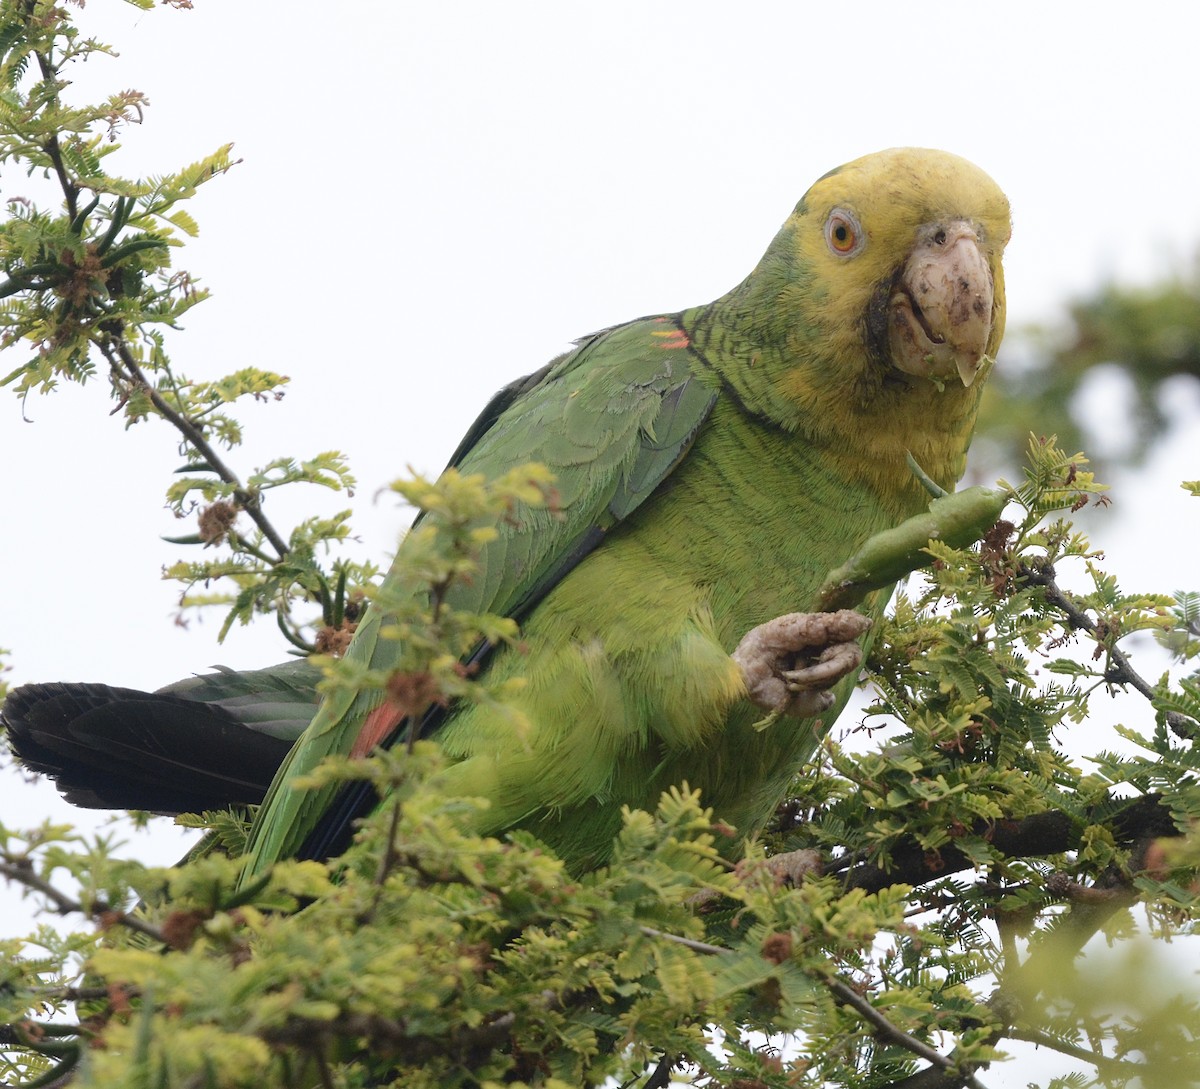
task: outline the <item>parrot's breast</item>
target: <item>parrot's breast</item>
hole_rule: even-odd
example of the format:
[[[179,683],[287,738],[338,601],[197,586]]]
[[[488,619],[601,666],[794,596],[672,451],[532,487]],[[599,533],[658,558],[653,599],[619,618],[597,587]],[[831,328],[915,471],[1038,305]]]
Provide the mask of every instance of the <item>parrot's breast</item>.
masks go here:
[[[492,797],[488,827],[525,824],[570,859],[599,859],[619,826],[620,806],[653,808],[661,791],[686,780],[723,819],[749,833],[763,824],[824,732],[818,720],[782,718],[763,732],[753,728],[763,714],[744,698],[740,673],[728,654],[749,629],[781,613],[810,609],[823,578],[871,535],[896,523],[895,505],[882,503],[875,489],[851,478],[835,460],[822,459],[797,436],[757,422],[720,401],[687,458],[658,492],[562,581],[523,624],[524,653],[503,652],[491,668],[496,679],[526,678],[514,710],[525,731],[514,738],[473,708],[458,714],[438,736],[447,752],[463,762],[449,773],[453,790]],[[839,687],[830,722],[853,689],[852,679]],[[880,612],[885,599],[878,594],[871,611]]]

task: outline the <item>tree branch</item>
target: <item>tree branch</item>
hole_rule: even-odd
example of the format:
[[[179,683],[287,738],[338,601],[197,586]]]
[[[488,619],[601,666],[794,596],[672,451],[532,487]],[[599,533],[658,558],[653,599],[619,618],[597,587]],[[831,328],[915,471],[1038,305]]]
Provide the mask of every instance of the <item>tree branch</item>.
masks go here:
[[[1105,643],[1099,634],[1097,623],[1057,584],[1053,565],[1047,563],[1041,566],[1021,565],[1019,573],[1028,583],[1043,587],[1047,603],[1062,611],[1071,630],[1083,630],[1095,638],[1098,645],[1103,646],[1111,664],[1103,676],[1106,683],[1119,685],[1129,685],[1151,702],[1156,698],[1154,688],[1133,668],[1127,655],[1116,646]],[[1165,712],[1166,723],[1175,735],[1186,740],[1196,740],[1200,735],[1197,724],[1186,716],[1174,711]]]
[[[171,406],[151,384],[123,341],[107,336],[98,344],[113,371],[120,375],[123,369],[126,376],[143,388],[158,412],[185,437],[222,481],[232,486],[234,497],[275,549],[280,560],[287,556],[290,548],[262,511],[258,496],[247,490],[233,470],[227,465],[197,426],[187,417]]]
[[[62,892],[36,873],[30,860],[12,856],[6,852],[0,858],[0,875],[40,894],[50,902],[56,912],[63,915],[78,913],[90,918],[104,927],[119,925],[135,931],[165,945],[165,938],[158,929],[138,918],[98,900],[90,907]]]
[[[873,862],[854,863],[848,859],[837,860],[826,867],[826,873],[843,873],[845,886],[872,892],[897,884],[923,885],[955,873],[974,868],[977,862],[953,844],[941,848],[934,858],[916,841],[902,841],[892,852],[888,866]],[[992,822],[980,821],[972,827],[971,834],[982,837],[1008,857],[1042,857],[1062,853],[1079,848],[1083,822],[1060,811],[1051,811],[1016,820]],[[1114,838],[1119,845],[1132,846],[1149,838],[1179,836],[1179,831],[1157,795],[1147,795],[1132,802],[1121,812],[1108,818],[1112,822]]]
[[[838,978],[829,978],[824,981],[838,1003],[849,1006],[874,1028],[876,1035],[888,1042],[898,1045],[945,1071],[956,1071],[956,1065],[952,1059],[895,1026],[864,998]],[[970,1073],[962,1075],[961,1085],[983,1089]]]
[[[829,976],[819,978],[829,990],[838,1004],[849,1006],[873,1027],[876,1035],[947,1071],[956,1069],[954,1061],[893,1024],[854,989],[837,977]],[[729,949],[697,941],[640,925],[639,931],[649,937],[668,941],[707,955],[726,956],[731,953]],[[956,1084],[977,1089],[985,1089],[969,1072]]]
[[[664,1056],[658,1064],[648,1080],[644,1084],[643,1089],[668,1089],[671,1079],[672,1072],[677,1061],[669,1056]]]
[[[42,147],[43,152],[49,157],[63,193],[69,218],[72,223],[76,220],[78,212],[78,197],[80,189],[69,177],[63,161],[57,133],[53,133]],[[38,50],[35,55],[42,78],[47,83],[57,82],[57,71],[47,56]],[[29,11],[27,17],[33,14]]]
[[[963,1089],[967,1087],[983,1088],[976,1078],[968,1072],[962,1072],[954,1068],[946,1068],[931,1066],[896,1082],[890,1083],[882,1089]]]
[[[1011,1038],[1034,1044],[1063,1054],[1095,1066],[1099,1070],[1103,1070],[1128,1077],[1145,1077],[1146,1071],[1144,1065],[1106,1056],[1098,1052],[1088,1050],[1033,1029],[1015,1029],[1009,1033]]]

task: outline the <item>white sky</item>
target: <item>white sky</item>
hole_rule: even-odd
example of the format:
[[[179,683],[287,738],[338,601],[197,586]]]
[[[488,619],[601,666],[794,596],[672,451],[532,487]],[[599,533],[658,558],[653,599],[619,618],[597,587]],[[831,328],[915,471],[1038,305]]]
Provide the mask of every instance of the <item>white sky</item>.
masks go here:
[[[301,0],[282,5],[196,3],[196,11],[140,13],[117,0],[92,0],[78,21],[119,46],[121,60],[93,59],[78,77],[90,95],[133,86],[148,93],[152,107],[108,167],[125,174],[168,172],[232,140],[243,163],[189,205],[203,232],[177,261],[214,291],[168,345],[180,370],[208,377],[250,364],[288,373],[294,384],[283,403],[243,412],[253,444],[232,458],[242,472],[277,455],[342,449],[360,478],[357,523],[367,555],[383,556],[409,516],[370,497],[407,465],[436,473],[486,398],[505,381],[536,368],[578,335],[644,313],[674,310],[716,297],[745,276],[806,187],[827,169],[866,152],[904,143],[942,147],[977,161],[1007,190],[1016,213],[1007,269],[1011,327],[1056,316],[1067,300],[1109,278],[1138,283],[1189,266],[1200,238],[1195,61],[1200,9],[1188,3],[928,3],[676,2],[402,4],[370,0],[340,6]],[[16,682],[73,678],[153,688],[211,664],[261,666],[282,656],[269,624],[214,645],[217,618],[184,631],[170,624],[175,591],[157,572],[181,553],[158,537],[186,532],[161,507],[176,444],[165,424],[123,432],[99,381],[24,406],[0,392],[4,517],[0,633]],[[1200,508],[1176,483],[1200,476],[1195,439],[1182,432],[1146,475],[1120,480],[1111,521],[1090,527],[1126,583],[1158,590],[1200,584],[1178,542],[1198,539]],[[28,825],[50,812],[75,819],[45,782],[30,791],[11,775],[0,778],[0,820]],[[163,860],[179,853],[171,829],[130,848]],[[22,174],[0,174],[3,199],[34,191]],[[16,911],[13,893],[0,887],[0,919]],[[310,501],[331,512],[345,504],[321,492]],[[988,1085],[1025,1084],[1013,1067]],[[0,374],[22,362],[9,350]],[[1121,403],[1104,406],[1119,427]]]

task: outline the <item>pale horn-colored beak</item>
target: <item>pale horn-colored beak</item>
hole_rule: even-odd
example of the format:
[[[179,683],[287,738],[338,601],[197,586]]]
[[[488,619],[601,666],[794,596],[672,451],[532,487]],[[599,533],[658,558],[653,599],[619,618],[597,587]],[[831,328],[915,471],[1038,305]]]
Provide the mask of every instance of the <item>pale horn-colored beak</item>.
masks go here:
[[[905,267],[898,289],[889,300],[889,346],[894,365],[905,373],[937,380],[951,378],[956,372],[965,387],[972,385],[983,361],[992,326],[993,308],[993,278],[975,231],[965,220],[925,226]]]

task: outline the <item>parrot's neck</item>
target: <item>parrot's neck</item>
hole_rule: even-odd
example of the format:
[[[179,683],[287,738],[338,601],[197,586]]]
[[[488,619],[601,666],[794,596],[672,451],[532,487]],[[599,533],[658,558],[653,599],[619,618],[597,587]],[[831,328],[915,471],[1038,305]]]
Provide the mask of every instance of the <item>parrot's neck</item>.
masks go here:
[[[927,379],[910,377],[869,358],[857,328],[840,342],[817,338],[803,326],[784,328],[777,313],[747,308],[745,294],[736,290],[713,303],[681,314],[678,322],[688,335],[701,370],[720,383],[732,401],[753,418],[803,438],[806,450],[817,452],[837,464],[844,478],[870,486],[901,518],[925,507],[930,499],[908,465],[909,454],[937,484],[951,491],[963,472],[983,381],[965,389],[958,381],[937,384]]]

